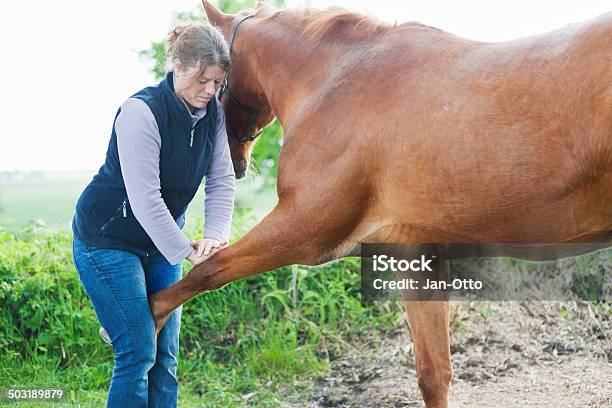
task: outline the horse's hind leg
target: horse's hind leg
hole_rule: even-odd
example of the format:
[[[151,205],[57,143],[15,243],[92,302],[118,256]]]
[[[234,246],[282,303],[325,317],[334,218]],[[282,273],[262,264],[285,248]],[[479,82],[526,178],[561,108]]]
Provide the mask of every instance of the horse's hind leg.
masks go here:
[[[427,408],[446,408],[448,404],[448,394],[453,373],[451,364],[449,330],[449,303],[445,301],[404,301],[412,336],[418,384],[424,399]]]

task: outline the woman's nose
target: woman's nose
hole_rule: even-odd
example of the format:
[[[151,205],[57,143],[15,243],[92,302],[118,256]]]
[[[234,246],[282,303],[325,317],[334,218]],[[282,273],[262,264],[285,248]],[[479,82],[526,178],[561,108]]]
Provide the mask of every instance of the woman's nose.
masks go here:
[[[216,87],[214,83],[208,83],[206,86],[205,91],[209,94],[211,95],[216,93]]]

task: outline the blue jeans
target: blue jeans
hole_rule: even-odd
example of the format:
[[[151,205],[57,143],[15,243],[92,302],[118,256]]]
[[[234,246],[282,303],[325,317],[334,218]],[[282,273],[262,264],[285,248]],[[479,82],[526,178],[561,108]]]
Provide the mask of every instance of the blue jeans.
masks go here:
[[[157,251],[146,257],[140,257],[130,252],[119,250],[90,247],[74,236],[73,241],[73,260],[85,290],[92,303],[99,321],[110,337],[114,354],[114,366],[106,407],[176,407],[178,395],[177,365],[181,311],[179,307],[171,316],[156,339],[154,323],[148,302],[148,296],[169,286],[181,278],[181,265],[172,265]]]

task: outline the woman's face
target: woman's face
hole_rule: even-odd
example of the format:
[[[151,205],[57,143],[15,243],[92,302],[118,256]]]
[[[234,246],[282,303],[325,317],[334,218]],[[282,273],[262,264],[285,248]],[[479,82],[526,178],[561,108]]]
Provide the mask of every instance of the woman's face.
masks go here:
[[[175,61],[174,80],[174,84],[175,92],[184,100],[191,110],[204,108],[214,96],[225,77],[225,71],[217,65],[207,65],[203,71],[196,67],[183,67],[179,61]]]

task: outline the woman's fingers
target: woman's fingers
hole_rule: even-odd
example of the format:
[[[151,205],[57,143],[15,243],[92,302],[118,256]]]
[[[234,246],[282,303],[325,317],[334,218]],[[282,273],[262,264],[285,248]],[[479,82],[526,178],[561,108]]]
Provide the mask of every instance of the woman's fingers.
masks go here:
[[[227,247],[229,242],[225,242],[221,244],[218,240],[210,238],[205,238],[198,240],[191,240],[190,243],[194,249],[195,255],[199,258],[205,257],[207,258],[211,256],[219,250]]]
[[[199,241],[198,250],[198,256],[207,256],[211,255],[211,250],[214,248],[219,246],[219,242],[218,241],[214,239],[205,238]]]
[[[211,253],[212,248],[218,246],[218,241],[208,239],[210,240],[205,240],[206,242],[204,253],[205,256],[209,256]]]

